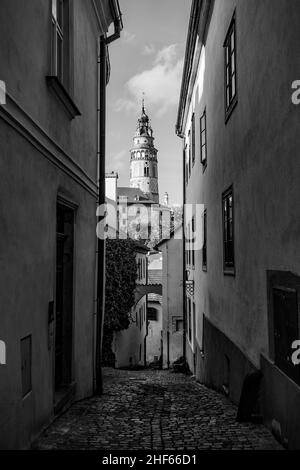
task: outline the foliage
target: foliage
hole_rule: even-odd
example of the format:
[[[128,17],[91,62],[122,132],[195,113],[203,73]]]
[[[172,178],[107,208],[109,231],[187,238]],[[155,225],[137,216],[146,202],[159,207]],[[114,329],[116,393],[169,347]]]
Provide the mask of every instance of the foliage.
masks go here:
[[[116,239],[116,240],[106,239],[106,284],[105,307],[104,329],[103,348],[103,355],[104,363],[112,363],[113,361],[111,346],[114,332],[124,330],[128,328],[130,324],[130,313],[135,301],[135,292],[137,271],[135,247],[133,241],[129,239],[125,240]]]

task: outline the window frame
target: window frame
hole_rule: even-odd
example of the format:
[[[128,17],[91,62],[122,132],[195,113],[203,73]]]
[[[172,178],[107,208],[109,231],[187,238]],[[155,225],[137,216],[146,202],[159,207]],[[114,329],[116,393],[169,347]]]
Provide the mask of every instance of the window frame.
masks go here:
[[[225,115],[225,123],[227,123],[231,115],[237,104],[238,100],[238,89],[237,66],[237,41],[236,18],[236,12],[235,10],[227,31],[223,47],[224,47],[224,93]],[[233,82],[235,92],[233,96],[232,92],[232,86]],[[233,72],[232,60],[233,58],[234,70]],[[234,42],[232,48],[232,36]],[[229,90],[229,99],[227,94]]]
[[[233,184],[227,190],[223,192],[222,197],[222,220],[223,242],[223,266],[224,274],[227,275],[235,276],[236,272],[235,246],[235,220],[234,195]],[[228,215],[228,209],[227,202],[230,196],[232,197],[232,205],[231,209],[232,213],[231,225],[232,231],[232,240],[227,240],[228,232],[228,224],[230,217],[225,218],[225,208]],[[232,244],[231,250],[232,254],[232,261],[228,261],[226,257],[228,250],[227,246],[230,241]]]
[[[191,231],[190,235],[191,251],[191,266],[194,271],[195,268],[195,242],[196,224],[196,220],[195,216],[193,216],[191,222]]]
[[[70,7],[71,9],[70,0],[51,0],[51,68],[52,76],[55,76],[66,89],[69,89],[70,85]],[[59,59],[58,38],[60,38],[61,44],[61,51],[60,64],[58,63]],[[56,17],[54,14],[54,1],[56,5],[55,11]]]
[[[74,14],[74,0],[59,0],[63,5],[63,25],[62,29],[58,24],[58,20],[53,13],[55,10],[53,4],[55,0],[49,0],[49,69],[50,74],[46,75],[46,81],[48,86],[54,93],[60,102],[65,108],[68,115],[71,120],[82,115],[74,100]],[[62,58],[62,72],[58,74],[57,59],[57,48],[53,46],[57,41],[57,31],[63,33]]]
[[[195,125],[195,114],[194,111],[192,115],[191,126],[191,152],[192,164],[192,168],[194,167],[196,159],[196,140],[195,136],[196,132]]]
[[[207,166],[207,119],[206,108],[205,108],[202,115],[201,116],[199,122],[200,120],[200,160],[203,167],[204,172]],[[203,144],[203,135],[204,134],[205,141]],[[205,154],[205,159],[203,156],[204,152]],[[203,121],[204,123],[204,128],[203,125]]]
[[[205,272],[207,272],[208,267],[207,250],[207,209],[205,209],[203,215],[203,238],[202,257],[202,270]],[[205,257],[204,255],[205,252]]]
[[[189,130],[188,137],[188,176],[190,181],[192,168],[192,163],[191,146],[191,130]]]

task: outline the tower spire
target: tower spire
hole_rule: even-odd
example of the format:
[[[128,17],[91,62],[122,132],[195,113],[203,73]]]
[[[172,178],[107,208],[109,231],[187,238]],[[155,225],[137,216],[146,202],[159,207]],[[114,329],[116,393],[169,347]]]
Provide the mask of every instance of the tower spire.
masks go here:
[[[145,111],[145,94],[143,91],[142,96],[142,114],[146,114]]]

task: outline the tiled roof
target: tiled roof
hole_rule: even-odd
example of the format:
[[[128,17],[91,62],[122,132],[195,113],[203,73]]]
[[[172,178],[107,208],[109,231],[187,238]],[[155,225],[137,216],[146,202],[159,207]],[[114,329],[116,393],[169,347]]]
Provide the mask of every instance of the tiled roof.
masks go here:
[[[149,293],[151,294],[148,294],[148,301],[151,302],[157,302],[162,303],[162,296],[158,294]]]
[[[141,252],[147,253],[149,252],[149,248],[143,243],[139,241],[134,241],[134,244],[136,251]]]
[[[127,203],[136,203],[138,202],[155,204],[155,202],[149,199],[149,197],[138,188],[119,187],[117,191],[118,191],[118,198],[123,197],[127,197]]]
[[[154,269],[155,270],[148,270],[148,284],[151,285],[158,285],[162,284],[162,270],[158,270]]]

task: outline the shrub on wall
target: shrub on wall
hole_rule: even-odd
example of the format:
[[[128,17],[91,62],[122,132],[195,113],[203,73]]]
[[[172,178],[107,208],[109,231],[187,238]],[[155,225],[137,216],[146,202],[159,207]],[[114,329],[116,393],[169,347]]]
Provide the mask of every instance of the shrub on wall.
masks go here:
[[[135,246],[133,241],[129,239],[123,240],[115,240],[107,239],[106,244],[106,281],[105,310],[103,340],[103,363],[107,365],[114,365],[114,355],[111,348],[113,336],[114,332],[128,329],[130,322],[130,313],[135,301],[135,294],[137,271]]]

